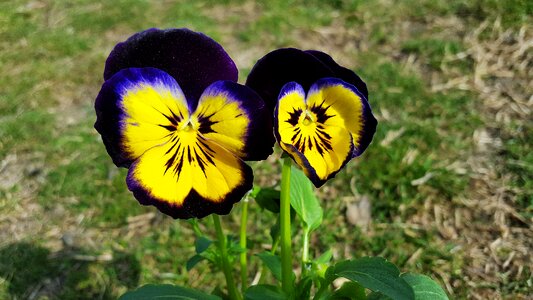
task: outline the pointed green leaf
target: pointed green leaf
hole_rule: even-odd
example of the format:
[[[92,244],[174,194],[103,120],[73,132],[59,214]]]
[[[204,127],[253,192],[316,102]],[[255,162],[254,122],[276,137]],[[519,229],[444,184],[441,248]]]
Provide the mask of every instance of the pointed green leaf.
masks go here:
[[[440,285],[439,285],[429,277],[424,275],[407,273],[401,276],[412,288],[414,291],[416,300],[449,300],[446,294]]]
[[[201,291],[195,290],[173,285],[167,284],[163,284],[157,285],[153,284],[149,284],[141,287],[133,291],[130,291],[126,293],[119,298],[121,300],[140,300],[138,299],[147,300],[199,300],[222,300],[222,298],[212,295],[207,294]]]
[[[284,300],[289,299],[280,288],[275,286],[267,285],[256,285],[248,288],[244,295],[244,300]]]
[[[273,188],[259,188],[258,192],[254,187],[254,193],[252,194],[255,200],[260,207],[274,213],[279,213],[280,209],[280,191],[276,190]]]
[[[326,270],[324,276],[324,278],[327,283],[328,284],[332,283],[338,277],[335,273],[335,266],[329,266]]]
[[[312,261],[312,267],[315,273],[316,274],[321,277],[325,277],[326,275],[325,273],[329,266],[329,264],[332,258],[332,252],[330,248],[329,250],[324,253],[316,259]]]
[[[335,265],[334,270],[335,277],[343,277],[356,282],[373,291],[378,291],[387,296],[393,299],[402,300],[402,299],[409,300],[414,299],[414,293],[412,288],[404,279],[400,277],[400,273],[397,267],[393,264],[380,257],[364,257],[358,259],[340,262]]]
[[[187,261],[186,266],[187,271],[189,271],[194,268],[197,264],[206,259],[202,256],[197,254],[193,256]]]
[[[290,187],[290,197],[291,205],[297,214],[304,223],[309,231],[313,231],[315,229],[321,224],[323,216],[323,211],[317,198],[314,192],[314,188],[310,180],[305,175],[303,172],[294,166],[291,166]]]
[[[306,276],[301,279],[297,284],[295,289],[296,299],[310,299],[311,288],[313,283],[313,277],[311,276]]]
[[[332,258],[333,253],[331,249],[328,249],[328,250],[318,257],[314,262],[318,264],[326,264],[330,262]]]
[[[282,272],[281,269],[281,261],[279,257],[269,252],[263,252],[256,254],[270,271],[277,280],[281,281]]]
[[[203,236],[201,236],[196,239],[195,246],[196,253],[199,254],[205,251],[212,243],[213,242],[209,239]]]

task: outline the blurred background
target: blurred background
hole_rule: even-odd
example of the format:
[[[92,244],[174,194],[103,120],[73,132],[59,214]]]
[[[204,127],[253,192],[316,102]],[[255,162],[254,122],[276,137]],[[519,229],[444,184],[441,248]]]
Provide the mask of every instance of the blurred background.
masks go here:
[[[141,207],[125,187],[125,170],[115,168],[93,126],[95,119],[93,104],[100,87],[105,59],[115,44],[146,28],[186,27],[206,33],[222,44],[239,67],[241,84],[256,61],[270,51],[280,47],[316,49],[329,53],[336,61],[358,73],[368,83],[369,100],[380,123],[374,141],[363,156],[349,163],[337,177],[318,190],[325,213],[323,225],[310,241],[315,257],[332,248],[335,258],[378,254],[394,262],[402,270],[427,274],[439,282],[453,299],[530,299],[532,287],[533,217],[533,32],[532,25],[533,1],[504,0],[420,0],[362,0],[182,1],[116,0],[118,1],[0,1],[0,299],[112,299],[145,282],[178,283],[210,291],[224,282],[219,273],[210,271],[204,262],[188,273],[184,264],[194,253],[194,236],[191,224],[162,215],[153,207]],[[252,254],[268,247],[269,229],[274,223],[273,217],[252,202],[249,229]],[[279,150],[268,161],[254,164],[257,184],[276,187],[279,180]],[[230,215],[223,217],[227,229],[237,234],[240,205],[236,205]],[[210,217],[199,222],[206,232],[213,231]],[[257,270],[257,258],[251,257],[251,280]],[[295,238],[295,250],[302,242]]]

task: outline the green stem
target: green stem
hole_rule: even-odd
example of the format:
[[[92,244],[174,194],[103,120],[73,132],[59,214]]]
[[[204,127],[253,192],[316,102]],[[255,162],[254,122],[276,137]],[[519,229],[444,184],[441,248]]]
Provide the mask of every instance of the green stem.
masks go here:
[[[277,237],[272,245],[271,251],[270,252],[271,254],[275,254],[279,245],[280,238],[278,236],[278,239]]]
[[[248,197],[244,197],[243,202],[241,215],[240,234],[240,239],[239,244],[242,250],[240,254],[241,279],[241,290],[243,294],[247,287],[247,279],[248,275],[247,268],[247,243],[246,239],[247,227],[247,221],[248,205],[249,201]]]
[[[287,295],[291,295],[293,288],[292,276],[293,272],[292,267],[291,231],[290,206],[290,186],[291,164],[291,159],[287,156],[284,160],[282,169],[280,209],[280,234],[281,252],[282,274],[282,288]]]
[[[303,241],[302,260],[302,277],[306,275],[309,268],[308,266],[309,262],[309,245],[310,231],[306,229],[305,231],[304,229]]]
[[[220,218],[217,214],[213,214],[213,219],[221,257],[222,261],[222,268],[226,279],[228,291],[230,299],[235,300],[240,300],[242,299],[236,287],[235,281],[232,275],[230,266],[229,261],[227,249],[227,241],[222,228]]]

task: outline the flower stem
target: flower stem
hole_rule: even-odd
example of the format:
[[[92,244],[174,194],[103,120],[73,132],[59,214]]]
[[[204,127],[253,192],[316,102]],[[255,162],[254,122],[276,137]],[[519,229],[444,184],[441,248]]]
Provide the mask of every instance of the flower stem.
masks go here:
[[[309,245],[310,231],[306,229],[305,231],[304,229],[303,241],[303,245],[302,256],[301,261],[302,259],[302,276],[306,275],[309,268]]]
[[[230,299],[235,300],[241,300],[241,296],[238,291],[236,287],[235,281],[232,274],[228,256],[227,247],[227,241],[222,228],[220,218],[217,214],[212,214],[217,237],[218,241],[218,244],[222,261],[222,268],[226,279],[228,291]]]
[[[291,158],[285,157],[283,163],[282,172],[280,202],[280,232],[281,252],[282,274],[282,288],[287,295],[292,294],[293,287],[292,276],[293,272],[292,267],[291,231],[290,206],[290,186],[291,164]]]
[[[248,275],[247,268],[247,244],[246,237],[247,223],[248,205],[249,201],[248,197],[244,197],[243,202],[241,215],[240,234],[240,239],[239,244],[242,250],[240,254],[241,288],[241,292],[242,290],[243,294],[247,287],[247,279]]]

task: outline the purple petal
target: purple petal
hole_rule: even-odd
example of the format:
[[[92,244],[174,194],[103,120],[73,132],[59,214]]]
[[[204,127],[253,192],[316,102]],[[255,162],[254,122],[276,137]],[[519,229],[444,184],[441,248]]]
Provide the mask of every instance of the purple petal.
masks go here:
[[[333,77],[336,75],[327,66],[314,56],[298,49],[290,48],[283,48],[271,52],[266,55],[257,62],[251,71],[246,81],[246,85],[255,90],[262,98],[271,111],[273,111],[278,99],[278,95],[285,84],[293,81],[299,83],[306,91],[317,79],[325,77]]]
[[[332,57],[325,53],[320,51],[314,50],[306,50],[305,52],[312,55],[318,59],[327,66],[333,71],[335,75],[333,76],[341,79],[353,85],[364,95],[367,100],[368,98],[368,92],[366,84],[364,82],[356,73],[351,70],[341,66],[334,61]]]
[[[238,81],[238,71],[233,61],[219,43],[203,34],[186,29],[170,29],[162,30],[153,28],[138,33],[132,36],[124,42],[117,44],[107,59],[104,74],[105,81],[122,69],[136,67],[152,67],[160,69],[171,75],[181,86],[188,101],[197,101],[204,90],[212,83],[219,80]]]

